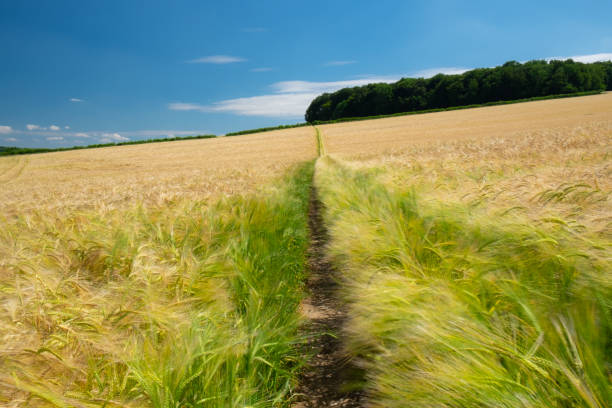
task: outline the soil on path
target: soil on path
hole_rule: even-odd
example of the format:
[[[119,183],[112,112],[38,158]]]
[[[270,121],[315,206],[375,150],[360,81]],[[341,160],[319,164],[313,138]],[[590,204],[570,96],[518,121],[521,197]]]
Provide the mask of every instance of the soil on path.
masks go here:
[[[310,274],[307,283],[310,296],[302,302],[301,311],[308,321],[304,329],[309,338],[305,352],[312,357],[302,373],[296,392],[296,401],[293,405],[294,408],[315,408],[330,407],[353,408],[364,406],[362,392],[354,389],[362,381],[363,372],[351,364],[350,358],[343,352],[341,334],[346,315],[338,295],[339,286],[332,266],[326,257],[327,231],[322,219],[322,204],[318,199],[316,190],[313,186],[310,194],[309,221],[311,240],[308,256],[308,261]]]

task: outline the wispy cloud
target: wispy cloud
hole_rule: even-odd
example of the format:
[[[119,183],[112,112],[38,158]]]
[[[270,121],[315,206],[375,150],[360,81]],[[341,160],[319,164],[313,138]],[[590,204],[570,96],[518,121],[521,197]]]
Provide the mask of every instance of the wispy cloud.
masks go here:
[[[49,141],[63,141],[64,139],[64,137],[60,136],[52,136],[50,137],[46,137],[46,140]]]
[[[114,132],[116,133],[103,133],[101,138],[100,141],[104,143],[128,141],[130,140],[130,138],[122,136],[118,133]]]
[[[173,110],[187,110],[211,113],[231,113],[239,115],[252,116],[283,117],[298,117],[303,115],[307,106],[316,94],[279,94],[265,95],[232,99],[219,102],[209,105],[204,105],[180,103],[170,104],[169,108]]]
[[[602,61],[612,61],[612,53],[600,53],[596,54],[580,55],[575,56],[563,57],[556,57],[546,58],[547,61],[554,60],[562,60],[571,59],[577,62],[586,63],[590,63]]]
[[[71,135],[74,137],[79,138],[87,138],[91,137],[86,133],[82,132],[78,132]]]
[[[10,138],[4,138],[3,140],[6,142],[17,142],[17,139],[12,137],[8,137]]]
[[[370,77],[359,79],[342,81],[322,82],[300,81],[284,81],[275,83],[271,87],[275,93],[256,96],[224,100],[208,105],[178,102],[169,104],[168,109],[182,111],[196,111],[208,113],[228,113],[247,116],[282,117],[299,117],[303,116],[310,102],[321,93],[334,91],[346,87],[364,85],[377,82],[393,82],[400,78],[392,77]]]
[[[208,56],[195,59],[187,61],[189,63],[197,63],[218,64],[225,64],[241,62],[248,61],[241,57],[232,56],[224,55],[211,55],[213,56]]]
[[[185,111],[193,111],[195,110],[206,111],[204,106],[202,105],[195,104],[191,103],[184,103],[178,102],[180,103],[171,103],[167,106],[170,110]]]
[[[435,68],[431,68],[418,71],[409,76],[419,78],[430,78],[438,74],[452,75],[461,74],[465,72],[470,70],[472,68],[458,67],[439,67]]]
[[[273,70],[273,68],[267,67],[261,67],[257,68],[254,68],[249,71],[253,72],[268,72]]]
[[[72,102],[78,103],[79,102],[83,102],[83,100],[78,98],[70,98],[69,101]]]
[[[354,64],[358,62],[354,60],[339,60],[337,61],[330,61],[323,64],[323,66],[342,66],[352,64]]]
[[[242,30],[243,32],[252,33],[257,33],[264,32],[268,31],[267,28],[259,27],[250,27],[246,28],[243,28]]]
[[[13,130],[11,126],[0,126],[0,134],[8,134],[13,132]]]
[[[46,127],[34,124],[26,124],[26,129],[31,132],[38,132],[50,130],[51,131],[56,132],[61,130],[61,127],[56,125],[51,125],[48,127]],[[70,129],[70,127],[65,125],[64,129]]]
[[[450,75],[461,74],[472,69],[473,68],[459,67],[439,67],[435,68],[431,68],[418,71],[410,75],[412,77],[416,77],[429,78],[441,73],[443,74]],[[597,53],[599,54],[594,54],[570,56],[561,56],[545,58],[546,61],[557,60],[564,60],[571,59],[577,62],[590,63],[601,61],[612,61],[612,53]]]
[[[372,76],[358,79],[339,81],[320,82],[295,80],[293,81],[283,81],[273,84],[272,87],[278,93],[299,93],[312,92],[316,93],[331,92],[347,87],[361,86],[373,83],[388,83],[395,82],[401,78],[398,76]]]

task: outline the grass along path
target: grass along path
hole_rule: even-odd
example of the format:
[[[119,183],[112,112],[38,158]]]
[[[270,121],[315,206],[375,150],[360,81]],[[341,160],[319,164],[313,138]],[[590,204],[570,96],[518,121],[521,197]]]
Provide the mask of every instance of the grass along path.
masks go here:
[[[0,406],[21,407],[148,407],[257,408],[290,406],[289,399],[302,359],[297,348],[300,305],[308,239],[307,222],[308,196],[312,174],[312,161],[294,167],[288,175],[255,193],[229,196],[217,202],[187,200],[160,207],[139,206],[102,212],[76,211],[65,217],[52,217],[45,211],[11,220],[0,217],[0,306],[0,378]]]
[[[410,184],[391,187],[381,181],[385,169],[365,169],[326,156],[316,163],[314,184],[325,207],[325,221],[329,228],[328,254],[341,273],[340,292],[347,303],[348,317],[344,328],[347,348],[367,371],[368,406],[381,408],[426,407],[499,407],[512,408],[559,407],[608,408],[612,400],[610,348],[612,328],[609,235],[594,233],[559,218],[535,221],[509,211],[492,216],[483,208],[427,198],[422,191]]]

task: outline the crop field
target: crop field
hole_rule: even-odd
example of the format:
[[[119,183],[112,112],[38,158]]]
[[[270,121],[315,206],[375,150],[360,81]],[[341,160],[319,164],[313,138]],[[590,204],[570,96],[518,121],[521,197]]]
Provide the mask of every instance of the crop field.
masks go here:
[[[0,234],[0,406],[22,407],[41,406],[79,407],[140,406],[169,407],[188,406],[269,406],[285,398],[300,360],[293,347],[296,342],[297,308],[301,296],[306,230],[306,203],[316,149],[313,129],[305,128],[250,136],[131,146],[1,158],[2,176]]]
[[[339,289],[321,307],[339,307],[346,316],[333,330],[343,362],[349,360],[365,374],[354,385],[362,399],[333,406],[404,407],[609,407],[612,394],[612,93],[601,95],[298,128],[233,137],[150,144],[0,158],[0,407],[311,407],[300,380],[318,351],[304,352],[305,344],[326,334],[315,332],[301,312],[316,286],[309,286],[309,194],[320,201],[327,242],[316,246],[333,268]]]
[[[342,157],[364,157],[382,154],[391,154],[417,144],[423,145],[440,144],[462,140],[477,140],[501,137],[506,138],[526,134],[544,133],[561,128],[577,128],[583,125],[588,126],[598,122],[609,122],[611,118],[612,93],[608,93],[586,97],[523,103],[513,105],[488,107],[373,120],[362,122],[350,122],[318,126],[326,138],[328,152]]]
[[[349,307],[345,346],[367,371],[366,389],[373,407],[607,407],[612,399],[612,264],[610,255],[612,247],[612,94],[572,101],[553,101],[375,121],[322,127],[329,156],[317,162],[315,183],[325,206],[330,235],[329,252],[342,274],[342,294]]]
[[[315,142],[312,128],[298,128],[252,135],[248,138],[232,137],[114,147],[43,154],[0,158],[0,209],[5,214],[22,213],[30,209],[119,207],[136,202],[154,205],[182,199],[200,200],[223,194],[245,193],[251,191],[258,185],[265,184],[292,164],[313,159],[316,155]]]

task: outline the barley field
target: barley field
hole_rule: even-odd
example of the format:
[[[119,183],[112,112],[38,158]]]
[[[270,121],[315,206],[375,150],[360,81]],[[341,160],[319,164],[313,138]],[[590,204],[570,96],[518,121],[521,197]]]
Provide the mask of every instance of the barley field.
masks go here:
[[[295,349],[307,237],[306,208],[315,150],[314,132],[310,127],[251,136],[141,145],[2,158],[0,242],[0,405],[11,407],[95,407],[126,406],[179,407],[282,406],[286,402],[302,358]]]
[[[608,407],[612,398],[612,205],[612,93],[599,95],[291,129],[242,136],[94,149],[0,158],[0,407],[289,407],[308,355],[304,355],[300,302],[307,296],[308,200],[312,183],[316,188],[329,234],[325,256],[336,267],[347,320],[335,335],[342,339],[343,353],[366,373],[362,386],[368,407]]]
[[[416,145],[444,144],[461,140],[488,140],[501,137],[506,138],[529,134],[545,133],[559,128],[573,129],[611,120],[612,92],[594,96],[523,103],[511,105],[486,107],[463,110],[403,116],[374,120],[343,123],[317,126],[325,136],[327,152],[341,157],[364,158],[370,156],[393,154]]]
[[[49,209],[76,208],[122,207],[138,202],[150,205],[159,205],[177,200],[187,199],[200,200],[222,195],[228,195],[248,192],[276,177],[292,164],[314,159],[316,153],[313,129],[306,127],[257,134],[247,137],[231,137],[103,148],[11,157],[0,157],[0,209],[3,214],[19,214],[37,208]]]
[[[349,308],[349,321],[345,328],[348,351],[366,370],[370,407],[608,407],[612,399],[611,372],[612,322],[612,205],[612,94],[571,101],[552,101],[383,120],[364,123],[351,123],[321,128],[330,155],[317,162],[315,184],[327,209],[326,218],[330,231],[330,255],[342,273],[344,298]]]

